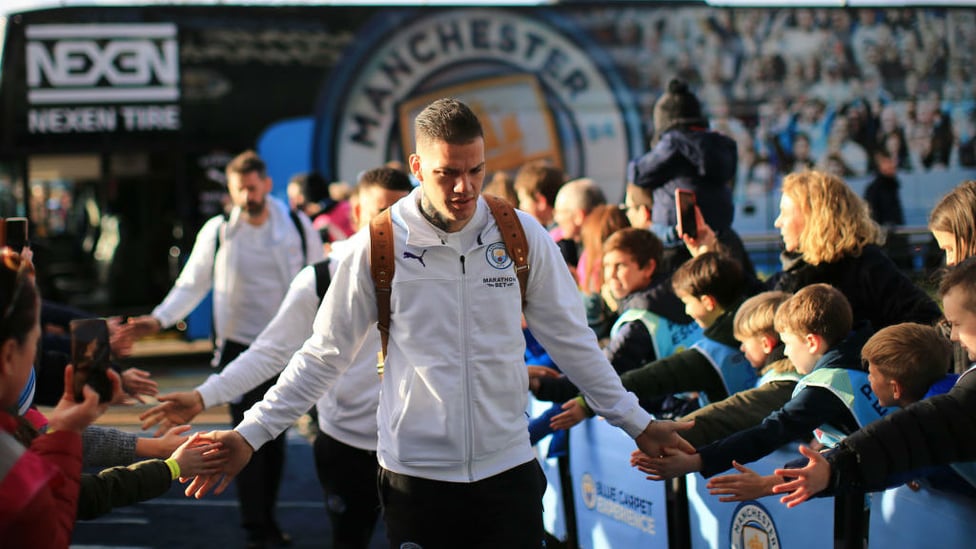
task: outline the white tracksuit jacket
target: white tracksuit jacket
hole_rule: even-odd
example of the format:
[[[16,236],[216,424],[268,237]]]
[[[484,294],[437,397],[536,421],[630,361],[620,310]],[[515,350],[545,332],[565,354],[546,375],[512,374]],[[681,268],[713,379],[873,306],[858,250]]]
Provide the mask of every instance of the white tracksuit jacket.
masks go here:
[[[310,266],[301,270],[292,282],[278,312],[248,349],[225,367],[221,373],[212,375],[198,388],[206,408],[231,401],[281,372],[292,356],[311,335],[314,318],[319,306],[314,268]],[[375,370],[376,354],[380,348],[379,333],[374,330],[367,337],[367,341],[352,360],[352,365],[339,377],[326,394],[313,395],[319,400],[296,399],[280,402],[294,414],[303,414],[315,403],[318,414],[319,429],[344,444],[368,451],[375,451],[377,444],[376,410],[378,405],[379,381]],[[348,248],[348,240],[333,242],[330,267],[331,271]]]
[[[391,334],[378,411],[378,460],[383,467],[397,473],[440,481],[471,482],[484,479],[534,459],[527,432],[528,377],[525,365],[519,287],[496,225],[482,198],[471,221],[460,232],[443,234],[428,223],[419,210],[420,189],[393,205],[396,272],[393,280]],[[356,353],[376,328],[375,288],[369,269],[369,232],[364,229],[351,238],[352,252],[337,265],[332,284],[316,317],[313,334],[294,357],[264,400],[251,409],[237,429],[254,448],[272,439],[298,417],[291,401],[313,401],[334,383],[349,363],[347,353]],[[528,240],[530,269],[524,313],[532,332],[593,405],[595,411],[636,438],[652,419],[639,405],[635,396],[625,391],[587,324],[575,284],[556,246],[542,226],[527,214],[518,212]]]
[[[230,310],[227,297],[235,291],[236,271],[247,268],[248,260],[233,243],[242,222],[239,207],[234,207],[225,225],[223,216],[216,216],[207,221],[199,231],[190,255],[173,287],[162,302],[151,313],[165,329],[191,313],[212,288],[214,299],[214,326],[219,345],[225,338],[236,338],[239,343],[250,344],[257,335],[238,333],[235,316],[245,312]],[[267,198],[273,243],[267,251],[275,257],[278,268],[277,282],[280,288],[280,294],[264,296],[279,304],[292,280],[304,265],[300,238],[289,215],[288,205],[269,195]],[[323,249],[320,237],[305,214],[299,215],[305,235],[307,262],[311,264],[323,259]],[[223,242],[217,250],[218,232],[222,226],[226,226]]]

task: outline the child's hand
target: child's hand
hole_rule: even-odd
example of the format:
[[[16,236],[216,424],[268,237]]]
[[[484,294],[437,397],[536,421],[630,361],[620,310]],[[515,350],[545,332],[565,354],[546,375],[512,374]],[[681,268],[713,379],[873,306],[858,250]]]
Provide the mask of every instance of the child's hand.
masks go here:
[[[141,429],[145,430],[158,425],[154,436],[159,436],[167,429],[175,425],[188,424],[201,412],[205,409],[202,398],[199,391],[192,391],[174,392],[158,396],[160,404],[142,413],[138,418],[143,421]]]
[[[550,427],[555,430],[561,430],[568,429],[583,421],[587,416],[585,411],[574,398],[562,404],[563,412],[554,416],[550,422]]]
[[[534,394],[538,392],[540,385],[539,379],[546,377],[557,378],[561,376],[559,372],[550,367],[535,365],[528,365],[529,389]]]
[[[741,473],[731,474],[715,477],[708,481],[706,487],[711,495],[720,496],[718,501],[727,502],[753,500],[773,494],[772,487],[783,480],[776,475],[762,476],[733,460],[733,467]]]
[[[139,395],[154,396],[158,395],[158,385],[156,381],[152,380],[150,372],[135,368],[128,368],[122,372],[122,386],[124,391],[130,396],[141,403],[146,403]]]
[[[793,480],[775,485],[772,489],[772,493],[788,493],[779,500],[789,508],[795,507],[828,487],[831,470],[829,462],[819,453],[804,445],[800,445],[799,452],[809,459],[807,466],[800,469],[776,469],[773,474],[785,478],[793,478]]]
[[[161,435],[156,437],[139,437],[136,442],[136,455],[140,457],[155,458],[164,459],[171,456],[173,452],[190,437],[184,433],[190,430],[191,425],[180,425],[170,429]]]
[[[667,480],[681,476],[688,473],[700,471],[701,467],[700,454],[689,454],[675,448],[663,448],[663,455],[656,457],[646,456],[635,464],[636,468],[647,475],[647,480]]]
[[[633,451],[630,458],[630,466],[643,470],[645,470],[641,468],[647,468],[651,466],[650,460],[651,460],[650,456],[649,456],[641,450],[638,449]]]
[[[200,475],[211,475],[217,473],[228,460],[227,453],[220,442],[213,442],[201,437],[200,432],[190,437],[174,451],[171,457],[177,462],[180,468],[180,478],[182,483],[186,479]]]
[[[110,338],[110,348],[113,356],[120,358],[126,357],[132,354],[134,335],[132,326],[122,323],[122,318],[118,316],[106,318],[106,323],[109,330]]]
[[[48,431],[64,430],[80,433],[108,409],[109,402],[99,402],[99,396],[90,386],[85,385],[83,389],[84,400],[80,402],[75,401],[73,393],[73,386],[74,366],[69,364],[64,371],[64,392],[58,404],[49,416]],[[107,375],[112,385],[113,400],[117,398],[122,394],[120,378],[114,370],[108,369]]]

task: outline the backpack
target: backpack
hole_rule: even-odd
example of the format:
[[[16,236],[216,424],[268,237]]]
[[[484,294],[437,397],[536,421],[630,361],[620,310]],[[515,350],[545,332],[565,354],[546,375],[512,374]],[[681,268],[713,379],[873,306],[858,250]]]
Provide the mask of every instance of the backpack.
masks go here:
[[[370,221],[370,235],[371,239],[370,252],[371,273],[376,289],[378,319],[377,324],[381,337],[381,350],[378,354],[377,371],[379,375],[383,375],[388,344],[391,309],[392,280],[395,273],[395,265],[393,227],[390,209],[386,209]],[[512,259],[521,294],[521,302],[524,309],[529,266],[527,258],[528,246],[524,230],[513,207],[503,199],[485,193],[484,197],[500,231],[505,247]]]

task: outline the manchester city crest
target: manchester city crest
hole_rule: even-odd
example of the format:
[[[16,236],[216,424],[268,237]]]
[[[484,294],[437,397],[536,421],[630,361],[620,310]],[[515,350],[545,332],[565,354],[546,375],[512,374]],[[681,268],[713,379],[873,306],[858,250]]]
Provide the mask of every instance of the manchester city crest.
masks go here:
[[[512,265],[512,260],[502,242],[497,242],[488,246],[486,253],[486,259],[490,265],[497,269],[506,269]]]

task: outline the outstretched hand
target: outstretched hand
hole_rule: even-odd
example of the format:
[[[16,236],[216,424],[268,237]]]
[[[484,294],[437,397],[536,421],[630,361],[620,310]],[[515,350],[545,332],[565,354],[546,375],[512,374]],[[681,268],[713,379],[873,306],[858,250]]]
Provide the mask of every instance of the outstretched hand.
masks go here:
[[[130,336],[135,339],[155,334],[161,331],[162,327],[159,320],[150,315],[144,315],[137,317],[131,317],[125,325]]]
[[[692,454],[696,452],[695,448],[678,433],[691,429],[694,425],[694,421],[687,421],[677,422],[669,420],[655,420],[650,422],[641,434],[635,440],[639,448],[649,456],[662,456],[664,448],[674,448],[682,452]]]
[[[120,358],[126,357],[132,354],[132,350],[134,339],[133,327],[127,323],[123,324],[122,318],[118,316],[106,318],[106,324],[109,330],[110,348],[113,356]]]
[[[794,479],[773,486],[772,493],[782,493],[786,494],[779,500],[789,508],[797,506],[827,488],[830,479],[831,469],[830,463],[819,453],[805,445],[800,445],[799,450],[802,455],[808,458],[808,463],[805,467],[798,469],[775,469],[774,474],[781,477]]]
[[[199,434],[198,439],[214,443],[220,443],[226,454],[226,459],[216,472],[198,475],[194,477],[185,491],[186,497],[202,498],[212,490],[218,495],[224,492],[234,478],[246,466],[255,451],[246,440],[235,430],[225,430]]]
[[[753,500],[773,494],[772,487],[782,480],[778,475],[761,476],[751,469],[733,461],[733,467],[740,473],[737,473],[714,477],[707,482],[706,487],[711,495],[719,496],[719,502],[729,502]]]
[[[198,391],[184,391],[160,395],[158,399],[160,404],[140,414],[139,418],[142,422],[141,429],[146,430],[157,425],[159,426],[154,436],[159,436],[172,426],[190,423],[204,408],[202,397]]]
[[[540,379],[545,377],[556,378],[560,377],[562,375],[556,370],[549,367],[537,365],[528,365],[529,389],[534,395],[540,389]]]
[[[131,397],[141,403],[145,402],[140,395],[150,396],[154,396],[158,394],[158,386],[157,382],[151,379],[151,374],[147,371],[132,367],[123,371],[121,375],[123,391]]]
[[[568,429],[576,425],[585,420],[587,416],[586,412],[576,399],[571,399],[561,406],[562,412],[552,417],[550,421],[550,427],[555,430],[559,430]]]
[[[200,475],[209,475],[219,473],[221,467],[225,466],[228,460],[227,455],[221,442],[209,442],[198,433],[190,437],[172,453],[171,457],[176,461],[180,469],[180,481],[184,482],[190,478]]]
[[[662,448],[662,453],[656,457],[645,454],[637,459],[632,454],[631,461],[637,469],[646,474],[648,480],[669,480],[701,469],[700,455],[696,453],[689,454],[675,448]]]

